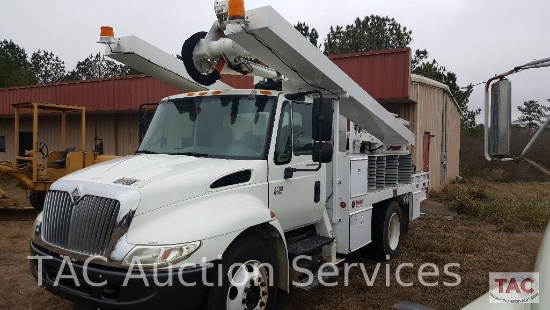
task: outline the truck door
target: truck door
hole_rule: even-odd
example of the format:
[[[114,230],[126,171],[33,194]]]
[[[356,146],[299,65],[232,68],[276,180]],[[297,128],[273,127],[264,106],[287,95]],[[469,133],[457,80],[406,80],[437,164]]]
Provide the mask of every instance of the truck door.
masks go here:
[[[282,106],[281,115],[278,126],[275,128],[276,136],[275,148],[270,152],[269,165],[269,207],[276,215],[285,231],[294,228],[317,222],[322,218],[326,195],[326,164],[318,171],[295,172],[292,178],[285,179],[285,169],[291,167],[301,169],[311,169],[317,167],[317,163],[312,162],[312,149],[313,143],[311,131],[312,103],[285,101]]]

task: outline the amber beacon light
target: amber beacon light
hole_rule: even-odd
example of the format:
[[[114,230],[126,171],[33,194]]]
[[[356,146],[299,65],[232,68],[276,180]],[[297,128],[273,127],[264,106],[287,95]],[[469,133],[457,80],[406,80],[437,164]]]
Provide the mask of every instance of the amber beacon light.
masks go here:
[[[100,43],[110,43],[114,42],[114,32],[113,27],[107,26],[101,26],[100,35]]]
[[[245,11],[244,0],[229,0],[228,5],[228,19],[231,20],[244,20],[245,18]]]

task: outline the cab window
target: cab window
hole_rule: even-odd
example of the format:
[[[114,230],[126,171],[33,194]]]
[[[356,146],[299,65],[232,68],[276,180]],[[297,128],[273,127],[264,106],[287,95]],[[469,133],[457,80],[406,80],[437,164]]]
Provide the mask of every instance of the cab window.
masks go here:
[[[312,104],[301,102],[285,102],[282,108],[277,141],[275,151],[275,163],[279,165],[286,164],[291,161],[292,155],[297,156],[301,156],[306,155],[311,156],[313,143],[311,130],[312,126],[311,122],[312,114]]]

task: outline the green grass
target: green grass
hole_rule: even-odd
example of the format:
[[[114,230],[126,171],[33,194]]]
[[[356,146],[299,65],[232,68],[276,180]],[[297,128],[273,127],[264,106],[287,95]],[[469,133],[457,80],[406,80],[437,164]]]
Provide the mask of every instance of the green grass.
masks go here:
[[[481,220],[485,222],[494,224],[504,232],[517,232],[524,229],[535,230],[544,229],[550,220],[550,187],[550,183],[488,183],[480,181],[470,181],[460,184],[452,184],[439,192],[431,193],[431,198],[448,204],[458,213]]]

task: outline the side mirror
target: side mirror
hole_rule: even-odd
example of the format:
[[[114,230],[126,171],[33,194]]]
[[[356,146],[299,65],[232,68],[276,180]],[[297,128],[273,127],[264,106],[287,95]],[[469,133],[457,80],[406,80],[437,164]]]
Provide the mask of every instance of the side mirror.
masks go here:
[[[313,147],[312,158],[313,162],[322,163],[328,163],[332,162],[333,151],[333,147],[331,143],[327,142],[314,142]]]
[[[332,99],[328,98],[316,98],[313,100],[312,115],[312,136],[314,141],[330,141],[332,137],[333,111],[332,103]]]
[[[512,106],[511,93],[511,82],[505,78],[495,83],[491,86],[491,99],[490,122],[490,127],[485,129],[489,131],[489,145],[488,149],[490,157],[502,157],[508,155],[510,151],[511,127],[512,122],[511,117]]]

